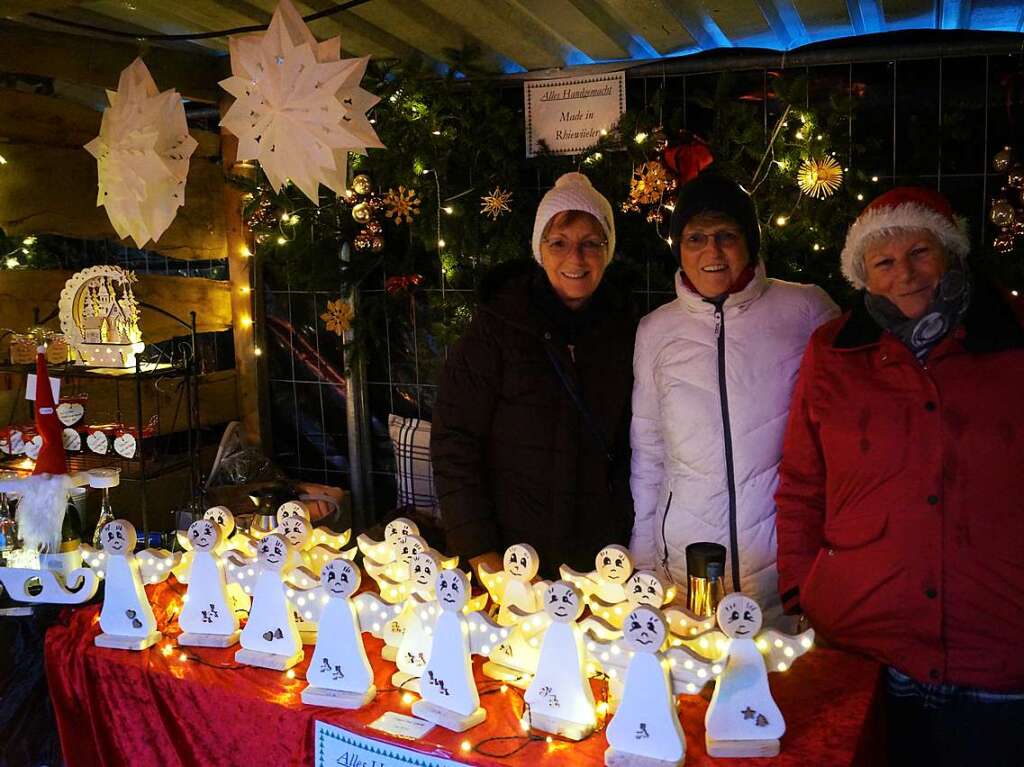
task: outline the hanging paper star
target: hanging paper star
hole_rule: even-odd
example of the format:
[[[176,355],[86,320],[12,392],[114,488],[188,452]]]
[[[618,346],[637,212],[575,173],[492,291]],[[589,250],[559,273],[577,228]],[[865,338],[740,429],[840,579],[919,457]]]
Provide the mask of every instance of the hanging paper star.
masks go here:
[[[365,114],[379,99],[359,87],[369,57],[340,60],[340,37],[318,42],[289,0],[280,0],[267,32],[229,38],[232,75],[219,84],[236,99],[220,123],[239,138],[237,160],[258,160],[275,190],[279,191],[289,179],[315,204],[319,203],[318,184],[323,184],[339,194],[344,194],[347,151],[366,153],[366,147],[384,148]]]
[[[411,224],[415,215],[419,215],[421,202],[414,190],[408,190],[403,186],[399,186],[397,190],[389,189],[383,199],[386,217],[394,219],[396,224],[401,223],[404,216],[406,224]]]
[[[820,159],[810,158],[802,162],[797,175],[798,185],[802,192],[814,198],[821,199],[831,196],[841,185],[843,172],[837,161],[831,155]]]
[[[511,210],[510,205],[513,195],[512,191],[503,190],[498,186],[491,193],[481,198],[481,212],[482,214],[491,216],[492,220],[497,220],[502,214]]]
[[[354,311],[351,304],[341,299],[327,302],[327,311],[319,316],[324,320],[328,331],[335,332],[339,337],[351,328],[354,315]]]
[[[99,183],[97,205],[104,208],[119,238],[131,237],[140,248],[150,240],[157,241],[174,219],[178,208],[183,205],[190,158],[198,144],[189,134],[182,99],[175,90],[159,91],[142,59],[137,59],[121,72],[117,91],[107,91],[110,106],[104,111],[99,135],[84,148],[97,159]]]

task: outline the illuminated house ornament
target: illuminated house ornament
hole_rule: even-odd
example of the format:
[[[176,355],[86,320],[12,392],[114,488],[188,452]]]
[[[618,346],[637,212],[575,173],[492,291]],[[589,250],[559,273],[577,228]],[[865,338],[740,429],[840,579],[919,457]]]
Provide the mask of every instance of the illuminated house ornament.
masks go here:
[[[258,160],[273,188],[279,192],[289,179],[314,203],[318,204],[320,183],[339,194],[344,194],[348,151],[365,154],[367,147],[384,148],[365,114],[380,99],[359,87],[370,57],[342,60],[339,36],[319,43],[289,0],[281,0],[266,32],[229,37],[232,76],[219,83],[235,100],[220,123],[239,139],[237,160]]]
[[[61,328],[75,352],[89,366],[126,368],[135,367],[135,355],[145,350],[139,323],[139,304],[131,287],[136,281],[135,274],[117,266],[94,266],[81,271],[69,278],[62,290],[58,304]]]
[[[170,225],[185,200],[185,190],[190,158],[198,145],[189,133],[182,99],[175,90],[159,91],[144,63],[138,58],[121,73],[117,91],[107,91],[110,106],[104,111],[99,135],[84,148],[98,160],[98,206],[103,206],[119,238],[131,237],[140,249],[150,240],[157,241]]]

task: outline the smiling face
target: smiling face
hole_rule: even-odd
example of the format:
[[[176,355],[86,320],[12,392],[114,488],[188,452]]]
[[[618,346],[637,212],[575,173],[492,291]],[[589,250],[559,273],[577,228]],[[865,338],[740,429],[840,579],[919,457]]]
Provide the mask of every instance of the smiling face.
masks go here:
[[[539,557],[535,549],[528,544],[514,544],[506,549],[503,560],[504,570],[512,577],[518,580],[527,581],[532,580],[537,574],[539,567]]]
[[[393,545],[397,544],[400,539],[407,536],[419,536],[419,531],[418,526],[412,521],[403,517],[399,517],[386,525],[384,533],[385,541]]]
[[[564,211],[551,218],[541,239],[540,251],[543,267],[554,292],[567,307],[574,310],[582,307],[595,292],[603,276],[607,262],[607,236],[597,219],[588,213],[577,211]]]
[[[101,533],[102,546],[105,552],[112,555],[125,555],[134,551],[136,540],[136,531],[131,523],[123,519],[115,519],[105,525]]]
[[[219,543],[222,537],[220,526],[215,522],[205,519],[192,522],[188,530],[188,538],[195,552],[206,552],[213,551]]]
[[[308,509],[302,502],[293,500],[294,501],[288,501],[280,505],[276,513],[276,518],[279,525],[286,520],[298,517],[302,518],[309,522],[310,514]]]
[[[867,292],[887,298],[908,318],[917,319],[924,315],[948,266],[948,260],[945,249],[939,240],[929,231],[917,229],[897,230],[869,241],[864,254]]]
[[[435,586],[435,579],[441,570],[440,559],[432,551],[423,551],[414,555],[410,564],[410,580],[412,587],[417,593],[426,594]]]
[[[234,518],[232,513],[226,506],[215,506],[206,510],[203,518],[215,522],[221,527],[223,535],[225,539],[231,535],[235,528]]]
[[[441,570],[436,579],[436,589],[437,599],[442,608],[447,611],[459,611],[466,605],[469,597],[469,578],[459,569]]]
[[[634,609],[628,616],[623,626],[623,633],[629,647],[635,651],[651,653],[658,652],[664,644],[668,634],[666,622],[660,611],[647,605],[643,605]]]
[[[736,593],[727,596],[719,605],[717,612],[717,620],[722,631],[730,638],[753,638],[759,631],[762,625],[762,613],[758,604],[752,599],[742,594]]]
[[[625,587],[627,601],[634,606],[644,604],[659,608],[665,602],[665,587],[662,581],[655,573],[647,571],[636,571],[628,580]]]
[[[260,540],[257,553],[260,565],[272,571],[279,571],[283,569],[288,559],[290,548],[287,539],[279,533],[273,533]]]
[[[415,535],[408,535],[398,539],[395,545],[396,556],[397,560],[406,564],[410,564],[416,555],[429,549],[426,543],[422,538]]]
[[[749,252],[744,233],[739,224],[729,217],[719,214],[702,214],[688,221],[681,234],[679,248],[680,261],[683,272],[700,295],[706,298],[714,298],[726,294],[750,262]]]
[[[632,572],[632,562],[627,549],[619,545],[610,545],[601,550],[595,559],[596,567],[599,576],[612,583],[621,584],[627,580]]]
[[[328,594],[333,598],[347,598],[358,589],[361,579],[361,575],[358,569],[353,563],[346,559],[338,557],[325,564],[321,572],[320,582],[326,589]]]
[[[583,610],[582,593],[572,584],[565,581],[557,581],[548,587],[545,593],[544,608],[553,621],[561,623],[569,623],[578,619]]]
[[[311,539],[312,531],[310,523],[304,518],[300,516],[293,516],[284,520],[279,527],[279,531],[288,541],[294,547],[300,549],[304,549]]]

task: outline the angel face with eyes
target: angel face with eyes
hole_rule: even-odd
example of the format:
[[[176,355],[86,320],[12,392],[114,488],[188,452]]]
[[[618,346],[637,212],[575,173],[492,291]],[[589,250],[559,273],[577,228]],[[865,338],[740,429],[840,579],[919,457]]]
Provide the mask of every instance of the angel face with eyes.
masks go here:
[[[136,540],[136,533],[132,524],[125,519],[116,519],[106,524],[103,529],[101,535],[102,546],[105,552],[114,555],[125,555],[133,552]]]
[[[437,574],[441,569],[439,560],[431,552],[423,551],[414,555],[410,565],[410,579],[417,591],[426,592],[434,585]]]
[[[610,545],[599,551],[595,561],[598,574],[606,580],[612,583],[620,584],[626,581],[632,571],[632,564],[628,552],[624,547],[617,545]]]
[[[385,541],[394,545],[398,543],[401,538],[408,536],[419,536],[418,526],[410,520],[400,517],[387,524],[385,528],[384,535]]]
[[[310,517],[309,511],[304,504],[298,501],[287,501],[279,506],[276,514],[276,518],[279,525],[290,519],[298,517],[309,521]]]
[[[280,527],[280,531],[292,546],[301,549],[306,545],[312,536],[312,532],[310,524],[307,519],[297,515],[294,515],[283,520]]]
[[[273,533],[260,540],[257,552],[259,563],[268,569],[274,571],[279,571],[284,567],[288,559],[289,544],[282,534]]]
[[[194,551],[201,552],[213,551],[220,542],[221,538],[221,528],[217,523],[206,519],[202,519],[192,523],[188,530],[188,538],[192,546]]]
[[[359,571],[353,563],[346,559],[339,557],[328,562],[323,568],[321,575],[321,581],[330,596],[336,598],[347,598],[357,590],[361,581],[361,576]]]
[[[624,636],[629,647],[637,652],[643,652],[652,653],[660,651],[668,635],[667,624],[658,610],[646,605],[642,605],[632,610],[623,626]]]
[[[206,510],[202,519],[215,522],[220,526],[225,537],[230,536],[235,527],[234,517],[231,511],[225,506],[215,506]]]
[[[664,584],[653,572],[637,571],[627,580],[625,588],[626,597],[630,604],[635,605],[647,604],[659,609],[664,602],[665,594]]]
[[[407,535],[400,538],[395,544],[396,556],[397,560],[406,564],[410,564],[416,555],[426,550],[427,546],[424,540],[415,535]]]
[[[582,594],[575,586],[565,581],[556,581],[545,591],[544,608],[553,621],[561,623],[570,623],[578,619],[583,610]]]
[[[528,544],[514,544],[506,549],[503,560],[504,568],[509,575],[519,580],[530,581],[536,576],[539,568],[539,558],[535,549]]]
[[[447,611],[458,611],[463,609],[467,603],[469,596],[469,582],[465,574],[456,569],[442,570],[437,576],[436,583],[436,590],[438,601],[443,609]]]
[[[719,605],[717,612],[717,620],[723,632],[730,638],[752,638],[760,631],[762,624],[762,613],[758,604],[751,598],[739,593],[727,596]]]

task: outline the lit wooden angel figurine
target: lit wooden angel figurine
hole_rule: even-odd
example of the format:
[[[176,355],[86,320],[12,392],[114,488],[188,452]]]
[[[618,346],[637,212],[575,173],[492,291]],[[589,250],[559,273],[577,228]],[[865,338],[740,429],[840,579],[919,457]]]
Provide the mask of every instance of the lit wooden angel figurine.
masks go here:
[[[295,517],[301,517],[309,523],[312,533],[312,546],[323,546],[340,551],[348,544],[351,536],[351,530],[347,530],[341,533],[337,533],[325,527],[315,527],[312,522],[311,516],[307,505],[301,501],[291,500],[279,505],[276,515],[277,522],[279,526],[287,519]],[[354,559],[354,549],[351,556],[346,554],[346,558]]]
[[[309,685],[301,692],[302,701],[307,704],[349,709],[361,707],[372,701],[376,693],[373,674],[363,644],[360,619],[351,597],[360,585],[361,575],[357,567],[349,560],[339,557],[327,563],[323,568],[321,576],[322,608],[319,619],[320,630],[317,642],[306,676]]]
[[[485,564],[481,564],[478,570],[480,580],[489,593],[493,602],[499,606],[496,618],[498,624],[502,626],[510,626],[518,622],[520,616],[510,610],[513,606],[523,613],[533,613],[542,609],[544,593],[548,585],[547,581],[532,582],[539,569],[539,557],[536,551],[531,545],[523,543],[509,546],[503,556],[503,568],[499,571],[495,571]]]
[[[472,654],[489,654],[493,646],[507,634],[507,630],[494,622],[481,612],[464,613],[470,594],[469,577],[459,569],[440,570],[437,576],[435,589],[440,612],[434,625],[429,658],[420,681],[420,700],[412,705],[413,714],[453,731],[462,732],[484,721],[486,713],[481,705],[472,669]]]
[[[399,517],[388,523],[384,529],[384,540],[376,541],[364,533],[357,536],[357,546],[365,558],[372,561],[377,566],[382,567],[395,561],[397,557],[395,546],[398,540],[406,536],[419,536],[419,529],[415,522],[403,517]]]
[[[523,698],[529,706],[529,726],[543,731],[560,735],[571,740],[582,740],[594,730],[596,719],[594,700],[590,685],[584,670],[585,654],[582,631],[576,622],[584,609],[583,597],[579,589],[570,582],[556,580],[545,592],[544,609],[550,623],[544,635],[535,675]]]
[[[633,564],[628,551],[625,547],[612,544],[601,549],[595,558],[595,570],[586,574],[577,572],[565,564],[560,567],[561,578],[572,583],[578,587],[588,602],[596,600],[604,606],[611,606],[626,601],[625,584],[633,571]]]
[[[290,600],[299,598],[284,580],[294,565],[295,554],[282,534],[272,533],[258,541],[258,572],[253,573],[254,568],[241,567],[228,571],[232,578],[247,584],[255,577],[255,586],[245,586],[247,592],[252,591],[252,606],[247,623],[240,635],[241,648],[234,656],[239,663],[286,671],[304,658],[301,638],[295,617],[296,604]],[[293,591],[291,599],[288,590]]]
[[[96,646],[132,650],[146,649],[159,641],[162,635],[157,629],[156,621],[143,585],[143,580],[154,582],[165,579],[170,571],[170,563],[151,557],[146,558],[147,567],[143,569],[143,560],[133,553],[136,542],[136,533],[132,524],[125,519],[114,519],[102,528],[100,538],[102,549],[96,559],[97,574],[105,578],[106,588],[100,615],[101,633],[95,639]]]
[[[779,752],[779,740],[785,731],[785,723],[781,712],[772,697],[768,681],[768,671],[784,671],[813,645],[814,633],[812,628],[798,635],[789,635],[770,629],[759,634],[762,624],[762,611],[754,600],[739,592],[724,597],[717,610],[718,623],[727,638],[723,655],[717,662],[726,664],[717,682],[705,719],[707,753],[713,756],[773,756]]]
[[[239,640],[239,622],[230,597],[224,571],[224,564],[217,553],[223,538],[223,530],[217,523],[203,518],[192,523],[186,533],[191,545],[192,560],[189,575],[189,584],[179,621],[183,632],[178,639],[178,645],[190,646],[229,647]]]
[[[595,599],[590,602],[591,615],[581,622],[584,631],[602,639],[616,639],[622,636],[621,630],[627,616],[632,609],[642,604],[649,605],[660,608],[675,597],[675,587],[667,585],[656,573],[649,571],[636,571],[627,580],[624,589],[626,598],[624,602],[612,605],[604,604]]]
[[[316,544],[314,536],[314,529],[308,519],[296,514],[282,520],[278,527],[277,531],[284,535],[292,546],[299,552],[303,566],[307,568],[317,577],[325,563],[336,557],[341,556],[352,559],[356,551],[355,547],[347,551],[342,551],[323,544]]]

